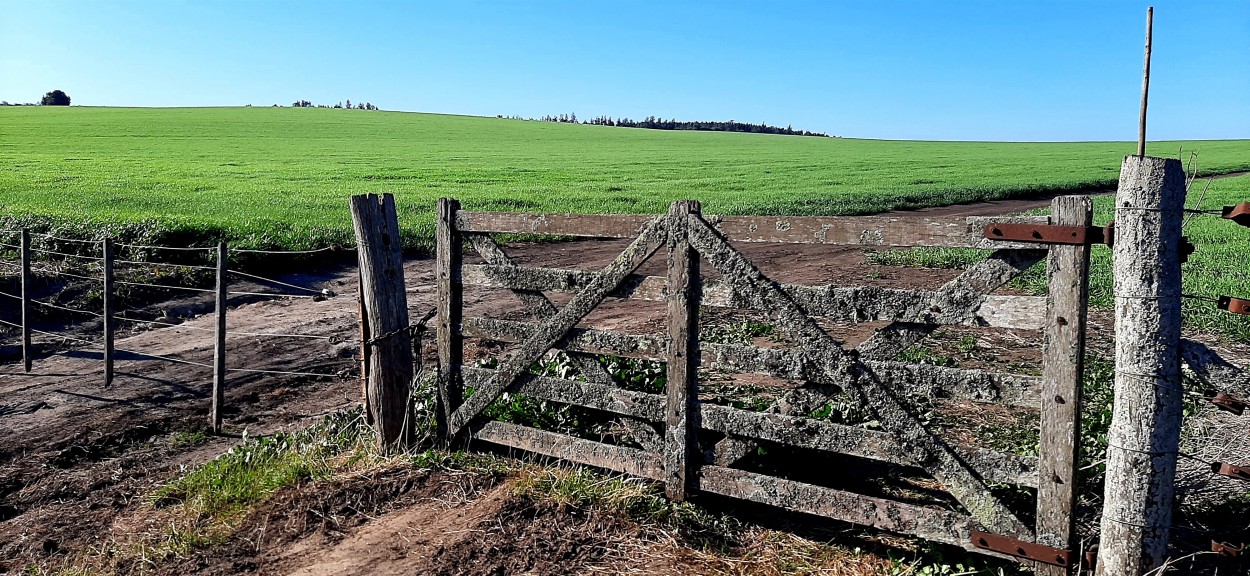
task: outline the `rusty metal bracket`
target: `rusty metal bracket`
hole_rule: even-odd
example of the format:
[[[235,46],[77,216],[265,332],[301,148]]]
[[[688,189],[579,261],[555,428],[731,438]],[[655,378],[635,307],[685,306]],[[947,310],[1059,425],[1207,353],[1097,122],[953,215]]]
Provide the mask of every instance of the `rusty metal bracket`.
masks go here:
[[[1218,296],[1217,308],[1237,314],[1250,315],[1250,300],[1237,298],[1229,296]]]
[[[1216,474],[1242,480],[1250,480],[1250,466],[1239,466],[1231,464],[1218,462],[1213,462],[1211,465],[1212,471]]]
[[[1211,543],[1211,550],[1222,557],[1238,557],[1245,550],[1245,545],[1239,546],[1213,540]]]
[[[1048,564],[1065,567],[1072,565],[1073,553],[1069,550],[1047,546],[1000,535],[975,530],[970,533],[971,540],[975,547]]]
[[[1250,227],[1250,202],[1242,202],[1232,206],[1225,206],[1222,210],[1222,218],[1229,219],[1240,225]]]
[[[1247,405],[1245,401],[1225,392],[1219,392],[1210,398],[1211,403],[1220,409],[1234,414],[1239,416],[1242,415]]]
[[[989,224],[984,227],[983,236],[991,240],[1052,244],[1083,245],[1101,244],[1112,245],[1114,234],[1114,221],[1103,227],[1089,226],[1066,226],[1042,224],[1019,224],[1011,223]]]
[[[1187,262],[1190,255],[1192,255],[1196,250],[1196,246],[1188,240],[1188,236],[1182,236],[1178,251],[1179,257],[1179,261],[1183,263]]]

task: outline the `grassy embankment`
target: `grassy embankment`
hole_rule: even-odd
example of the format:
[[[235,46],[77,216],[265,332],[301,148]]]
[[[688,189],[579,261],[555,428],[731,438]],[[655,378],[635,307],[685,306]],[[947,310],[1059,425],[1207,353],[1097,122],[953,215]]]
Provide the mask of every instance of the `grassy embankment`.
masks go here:
[[[115,235],[155,242],[206,243],[224,236],[241,247],[306,248],[350,240],[349,194],[391,192],[397,195],[406,242],[411,247],[429,245],[435,198],[459,197],[466,209],[606,213],[662,213],[673,199],[699,198],[708,213],[805,214],[852,214],[1109,186],[1116,180],[1121,156],[1134,150],[1131,143],[954,143],[828,139],[727,133],[671,132],[424,114],[313,109],[259,108],[152,109],[0,107],[0,228],[23,224],[74,236],[100,235],[106,226]],[[1154,143],[1150,153],[1174,157],[1179,149],[1200,150],[1202,171],[1250,170],[1250,140]]]

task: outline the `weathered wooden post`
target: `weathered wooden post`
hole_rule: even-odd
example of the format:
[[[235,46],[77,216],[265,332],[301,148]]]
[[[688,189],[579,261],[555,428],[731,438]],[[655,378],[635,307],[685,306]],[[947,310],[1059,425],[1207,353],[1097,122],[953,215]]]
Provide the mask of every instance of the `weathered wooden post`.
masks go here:
[[[371,336],[367,345],[372,344],[368,373],[367,402],[381,449],[389,451],[407,448],[411,435],[408,405],[409,389],[413,375],[413,360],[408,331],[409,321],[404,280],[402,245],[394,199],[391,194],[368,194],[352,196],[350,203],[357,246],[365,317]]]
[[[1113,255],[1116,304],[1116,364],[1114,412],[1108,442],[1107,468],[1097,574],[1109,576],[1137,576],[1158,567],[1165,558],[1171,524],[1177,453],[1182,412],[1180,361],[1181,293],[1180,250],[1185,183],[1183,168],[1178,159],[1129,156],[1123,162],[1117,195]]]
[[[214,434],[222,432],[222,416],[221,411],[224,407],[224,390],[226,371],[226,315],[228,294],[227,289],[228,247],[226,241],[221,241],[218,246],[217,262],[215,322],[214,369],[210,415],[210,428]]]
[[[104,335],[103,350],[105,369],[104,387],[110,386],[114,378],[114,345],[115,341],[114,296],[114,250],[112,238],[105,238],[102,243],[103,259],[103,331]]]
[[[1050,247],[1047,262],[1048,285],[1047,316],[1051,323],[1044,327],[1043,356],[1043,378],[1041,400],[1039,480],[1037,500],[1036,538],[1038,543],[1071,551],[1075,543],[1074,514],[1077,497],[1077,477],[1079,454],[1081,387],[1083,374],[1090,246],[1057,244]],[[1092,202],[1088,196],[1063,196],[1052,200],[1051,224],[1063,226],[1090,226],[1092,222]],[[1071,567],[1037,563],[1034,572],[1040,576],[1062,576],[1070,573]]]
[[[20,243],[21,277],[21,334],[24,370],[28,373],[32,371],[33,351],[31,339],[31,327],[32,319],[30,300],[33,289],[32,283],[31,264],[30,235],[28,229],[23,228],[21,232]]]
[[[459,330],[463,304],[463,288],[460,277],[462,261],[463,241],[462,235],[456,230],[455,219],[461,204],[455,199],[440,198],[437,203],[436,224],[436,279],[438,300],[437,307],[437,328],[436,335],[439,358],[438,387],[436,414],[438,437],[450,442],[448,423],[453,412],[461,405],[463,397],[463,384],[461,370],[463,359],[463,342]]]
[[[675,202],[671,205],[668,218],[667,265],[668,274],[667,317],[668,328],[666,425],[665,432],[665,472],[666,494],[674,500],[685,500],[697,470],[697,455],[696,432],[699,425],[697,407],[697,373],[700,357],[697,322],[700,298],[699,289],[699,255],[691,249],[688,236],[689,218],[700,213],[699,201],[688,200]]]

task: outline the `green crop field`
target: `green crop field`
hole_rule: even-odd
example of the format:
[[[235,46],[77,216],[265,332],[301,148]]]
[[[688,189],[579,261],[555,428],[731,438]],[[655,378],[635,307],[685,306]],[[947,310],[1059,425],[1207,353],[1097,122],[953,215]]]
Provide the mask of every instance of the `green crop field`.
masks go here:
[[[395,193],[408,246],[428,245],[436,197],[459,197],[467,209],[563,212],[664,212],[672,199],[699,198],[708,213],[856,214],[1024,195],[1038,192],[1086,190],[1115,183],[1122,156],[1135,150],[1132,143],[953,143],[832,139],[729,133],[673,132],[442,115],[327,109],[256,108],[150,109],[35,107],[0,107],[0,227],[28,226],[74,236],[114,235],[170,243],[204,243],[223,236],[243,247],[304,248],[351,240],[347,196],[371,191]],[[1250,170],[1250,141],[1156,142],[1150,153],[1175,157],[1180,149],[1198,151],[1201,172]]]

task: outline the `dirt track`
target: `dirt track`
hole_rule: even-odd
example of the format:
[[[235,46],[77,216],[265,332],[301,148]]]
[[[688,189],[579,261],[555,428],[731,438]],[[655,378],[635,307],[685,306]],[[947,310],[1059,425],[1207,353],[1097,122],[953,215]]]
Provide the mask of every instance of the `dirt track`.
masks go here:
[[[70,352],[37,360],[33,374],[22,374],[18,363],[0,364],[0,559],[0,572],[51,563],[108,539],[120,518],[141,507],[144,495],[179,473],[180,466],[202,463],[237,442],[236,436],[219,437],[189,449],[170,441],[175,432],[204,428],[212,368],[120,355],[114,385],[102,389],[102,364],[97,353]],[[357,347],[355,268],[339,267],[315,276],[282,278],[293,283],[328,288],[341,296],[323,301],[278,299],[241,304],[229,311],[230,331],[308,334],[337,340],[300,340],[251,336],[236,336],[228,341],[228,367],[326,373],[326,377],[231,373],[226,394],[225,428],[231,433],[261,434],[302,423],[321,414],[358,403],[360,387],[353,355]],[[478,529],[478,521],[499,511],[470,507],[444,519],[441,508],[416,497],[404,511],[388,505],[374,511],[385,516],[349,529],[339,538],[301,542],[285,554],[269,557],[258,544],[251,559],[227,565],[181,565],[178,571],[326,574],[388,573],[414,567],[406,554],[391,549],[397,534],[415,527],[439,532],[404,536],[450,545],[446,533]],[[813,284],[874,284],[908,288],[935,288],[958,272],[950,270],[893,269],[865,264],[862,249],[812,245],[750,245],[743,251],[779,281]],[[194,317],[179,327],[145,331],[119,340],[116,348],[211,364],[212,353],[211,317]],[[581,241],[564,243],[515,245],[506,249],[517,261],[554,267],[593,268],[609,262],[625,244],[619,241]],[[659,316],[645,314],[647,305],[608,302],[586,322],[598,328],[660,333]],[[410,315],[417,318],[435,305],[431,260],[419,258],[406,264]],[[896,213],[919,216],[1000,214],[1049,205],[1040,200],[1001,202]],[[505,291],[470,290],[465,295],[470,314],[507,315],[517,304]],[[663,275],[663,256],[644,264],[643,273]],[[469,351],[468,359],[494,353],[494,349]],[[206,310],[207,299],[186,309]],[[840,335],[854,343],[856,334]]]

